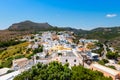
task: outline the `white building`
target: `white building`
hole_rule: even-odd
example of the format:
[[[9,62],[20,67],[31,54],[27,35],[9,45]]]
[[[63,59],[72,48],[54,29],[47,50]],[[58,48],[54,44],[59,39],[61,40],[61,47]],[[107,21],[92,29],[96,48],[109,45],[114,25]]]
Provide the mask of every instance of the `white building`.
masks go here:
[[[76,66],[80,64],[79,58],[74,55],[73,52],[65,52],[67,53],[63,53],[61,54],[63,55],[58,57],[58,61],[62,63],[63,64],[69,63],[70,68],[72,66]]]
[[[0,75],[2,75],[6,74],[8,70],[12,70],[9,68],[4,68],[0,69]]]
[[[20,71],[15,71],[13,72],[12,72],[8,74],[1,76],[0,75],[0,80],[13,80],[15,76],[16,76],[22,72]]]
[[[99,60],[99,55],[97,53],[87,52],[87,55],[93,60]]]
[[[98,40],[94,39],[80,39],[79,42],[83,43],[81,42],[88,43],[98,42]]]

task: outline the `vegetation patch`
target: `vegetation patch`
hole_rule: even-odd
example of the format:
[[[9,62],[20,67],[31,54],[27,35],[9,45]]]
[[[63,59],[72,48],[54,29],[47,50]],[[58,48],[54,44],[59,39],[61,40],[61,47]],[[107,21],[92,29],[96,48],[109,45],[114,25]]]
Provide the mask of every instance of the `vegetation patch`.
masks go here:
[[[20,74],[13,79],[16,80],[112,80],[112,78],[104,77],[102,73],[97,71],[93,71],[89,69],[87,69],[82,66],[75,66],[70,69],[68,66],[68,64],[63,65],[60,63],[56,62],[52,62],[50,63],[49,64],[49,65],[39,63],[36,65],[32,67],[32,68],[27,71],[25,71],[21,74]]]
[[[26,52],[26,47],[27,47],[29,43],[27,42],[23,42],[25,43],[22,43],[12,46],[9,47],[0,54],[0,67],[11,67],[12,64],[12,60],[15,59],[21,58],[25,56],[26,54],[23,53]],[[29,53],[28,52],[28,54],[29,54]]]

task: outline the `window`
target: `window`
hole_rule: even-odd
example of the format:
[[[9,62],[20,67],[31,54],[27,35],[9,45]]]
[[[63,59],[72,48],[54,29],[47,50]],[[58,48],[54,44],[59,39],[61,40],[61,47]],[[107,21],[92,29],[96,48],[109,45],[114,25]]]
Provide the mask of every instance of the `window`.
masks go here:
[[[67,62],[68,62],[67,58],[66,61]]]
[[[73,61],[76,62],[76,59]]]

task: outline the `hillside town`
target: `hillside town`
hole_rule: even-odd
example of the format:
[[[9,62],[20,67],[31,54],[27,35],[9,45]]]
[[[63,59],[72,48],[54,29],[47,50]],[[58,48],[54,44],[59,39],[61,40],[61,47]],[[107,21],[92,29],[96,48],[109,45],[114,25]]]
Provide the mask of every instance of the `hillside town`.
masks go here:
[[[29,59],[24,57],[22,58],[12,60],[12,66],[11,68],[7,68],[5,67],[0,69],[0,80],[13,80],[13,78],[24,71],[26,71],[32,67],[33,66],[39,63],[45,64],[49,64],[51,62],[56,61],[60,63],[62,63],[62,65],[66,65],[64,64],[68,63],[70,68],[74,66],[82,65],[84,67],[88,69],[95,70],[102,72],[106,77],[110,77],[114,80],[120,80],[120,65],[118,64],[119,60],[119,56],[116,61],[116,59],[112,59],[106,56],[108,49],[112,52],[115,52],[115,49],[111,46],[109,46],[105,44],[99,44],[99,40],[93,39],[86,39],[82,38],[78,40],[78,43],[75,42],[76,38],[74,35],[74,32],[66,31],[58,31],[60,32],[52,31],[41,31],[40,33],[24,36],[22,37],[21,41],[25,41],[29,43],[25,50],[29,50],[28,51],[34,50],[35,53],[31,56],[30,57]],[[102,45],[103,51],[100,53],[96,52],[101,49],[101,46],[98,45]],[[7,72],[11,70],[13,72],[7,73]],[[27,52],[26,53],[27,55]]]

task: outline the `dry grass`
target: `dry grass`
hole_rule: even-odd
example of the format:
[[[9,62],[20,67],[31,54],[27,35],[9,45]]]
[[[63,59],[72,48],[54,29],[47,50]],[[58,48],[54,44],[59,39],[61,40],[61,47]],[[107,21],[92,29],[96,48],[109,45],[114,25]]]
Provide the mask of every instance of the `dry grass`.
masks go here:
[[[14,31],[4,30],[0,30],[0,41],[7,41],[13,39],[20,38],[21,36],[26,35],[30,33],[29,31]]]

